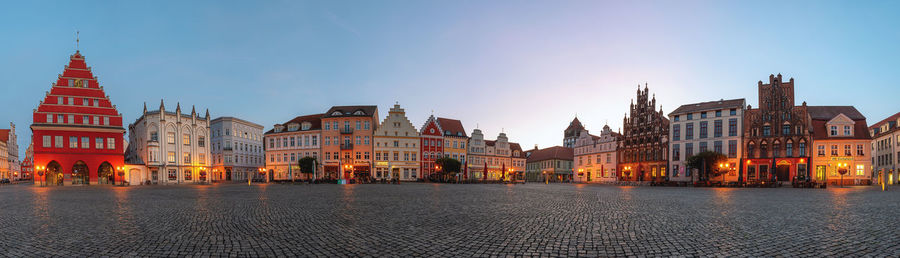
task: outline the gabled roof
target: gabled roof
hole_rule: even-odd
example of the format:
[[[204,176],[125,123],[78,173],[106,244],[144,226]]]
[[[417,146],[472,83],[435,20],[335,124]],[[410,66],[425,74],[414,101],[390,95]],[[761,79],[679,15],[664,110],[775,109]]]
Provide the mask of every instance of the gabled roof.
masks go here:
[[[303,122],[307,122],[311,123],[311,127],[305,131],[314,130],[320,130],[322,125],[321,120],[324,114],[314,114],[310,115],[298,116],[280,125],[287,127],[288,124],[295,123],[302,125]],[[266,134],[275,133],[273,128],[264,133]],[[281,132],[287,132],[286,130]]]
[[[556,146],[552,147],[542,149],[533,150],[530,156],[527,157],[527,163],[536,162],[547,160],[574,160],[574,149],[560,146]]]
[[[809,115],[811,119],[816,120],[830,120],[835,117],[839,114],[843,114],[854,120],[865,120],[866,118],[856,109],[852,106],[807,106],[807,110]]]
[[[438,117],[437,120],[439,126],[443,131],[444,135],[468,137],[462,124],[460,120],[446,118]],[[449,134],[446,133],[449,131]]]
[[[370,105],[357,105],[353,106],[332,106],[321,118],[340,117],[369,117],[374,116],[378,106]],[[337,111],[341,112],[343,115],[332,115]],[[357,111],[362,111],[362,114],[357,114]]]
[[[570,124],[566,129],[565,131],[576,130],[576,129],[579,131],[584,128],[582,124],[578,119],[576,116],[570,123]]]
[[[882,120],[876,123],[869,126],[869,129],[873,129],[881,127],[882,125],[891,121],[896,121],[899,117],[900,119],[900,112],[897,113]]]
[[[737,108],[742,108],[746,100],[742,98],[740,99],[721,100],[687,104],[683,105],[677,108],[669,114],[671,115],[689,113],[704,111],[724,109]]]
[[[870,133],[866,125],[865,117],[857,110],[852,106],[808,106],[807,111],[812,121],[813,140],[822,140],[859,139],[871,139]],[[846,116],[854,121],[853,129],[854,135],[849,137],[829,137],[827,125],[828,122],[842,114]]]

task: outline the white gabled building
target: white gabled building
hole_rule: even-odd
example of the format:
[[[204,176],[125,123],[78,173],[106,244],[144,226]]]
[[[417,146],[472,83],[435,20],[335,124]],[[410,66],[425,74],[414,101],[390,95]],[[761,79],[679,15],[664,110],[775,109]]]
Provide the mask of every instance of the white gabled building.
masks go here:
[[[590,135],[587,130],[583,130],[575,141],[574,150],[574,164],[575,168],[574,181],[581,183],[591,183],[612,182],[616,182],[616,160],[617,140],[621,134],[612,131],[608,125],[604,126],[600,136]]]
[[[130,166],[127,178],[131,184],[147,183],[161,184],[207,183],[211,181],[210,170],[211,160],[209,139],[210,131],[210,122],[208,109],[204,118],[200,117],[192,107],[191,114],[182,114],[179,103],[174,112],[167,112],[161,100],[159,110],[147,111],[145,103],[143,115],[133,123],[129,125],[129,143],[125,153],[125,162]]]
[[[420,166],[419,132],[406,116],[405,111],[399,104],[395,104],[390,110],[388,116],[384,118],[377,128],[374,133],[374,172],[373,177],[377,180],[381,179],[390,180],[396,179],[406,181],[413,181],[417,180],[418,170]]]

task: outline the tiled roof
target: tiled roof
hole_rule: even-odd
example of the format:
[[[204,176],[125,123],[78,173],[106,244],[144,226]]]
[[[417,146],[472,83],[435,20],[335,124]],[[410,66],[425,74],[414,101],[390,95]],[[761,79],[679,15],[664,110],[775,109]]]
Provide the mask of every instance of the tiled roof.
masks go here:
[[[378,106],[370,105],[356,105],[354,106],[334,106],[329,109],[322,118],[338,117],[332,115],[335,111],[339,111],[344,114],[340,117],[358,116],[362,116],[367,117],[374,116]],[[362,111],[365,115],[353,115],[357,111]]]
[[[444,130],[444,135],[447,135],[446,131],[449,131],[451,136],[457,136],[468,137],[462,124],[460,120],[444,118],[438,117],[437,120],[439,124],[441,129]]]
[[[813,140],[829,140],[852,139],[871,139],[870,133],[866,125],[865,117],[857,110],[852,106],[808,106],[807,109],[809,115],[812,120]],[[827,122],[840,114],[843,114],[854,121],[854,135],[851,137],[829,137],[828,134]]]
[[[855,107],[851,106],[807,106],[807,110],[809,115],[811,119],[816,120],[830,120],[838,115],[842,113],[847,116],[851,119],[856,120],[864,120],[865,118]]]
[[[568,131],[574,129],[578,129],[579,131],[584,128],[580,121],[579,121],[577,117],[575,117],[568,127],[567,126],[566,131]]]
[[[897,113],[882,120],[876,123],[869,126],[869,129],[873,129],[881,127],[883,124],[892,121],[896,121],[899,117],[900,119],[900,112]]]
[[[574,149],[560,146],[555,146],[551,147],[537,150],[533,150],[531,155],[527,158],[527,162],[535,162],[547,160],[574,160]]]
[[[308,130],[320,130],[322,125],[321,120],[324,114],[314,114],[310,115],[299,116],[294,118],[282,124],[285,128],[285,131],[281,131],[286,133],[287,125],[292,123],[296,123],[302,126],[302,122],[309,122],[312,124]],[[274,133],[274,128],[269,130],[264,134]]]
[[[733,99],[729,100],[722,100],[705,102],[682,105],[669,114],[679,114],[688,113],[711,110],[724,109],[737,108],[741,108],[746,101],[743,99]]]
[[[6,142],[10,139],[9,138],[10,129],[0,129],[0,142]]]

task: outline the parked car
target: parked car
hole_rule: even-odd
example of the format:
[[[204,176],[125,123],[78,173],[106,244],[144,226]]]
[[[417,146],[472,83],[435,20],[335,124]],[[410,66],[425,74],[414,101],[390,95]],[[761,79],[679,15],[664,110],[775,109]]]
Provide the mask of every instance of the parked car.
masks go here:
[[[5,179],[0,179],[0,184],[8,184],[11,182],[9,181],[11,180],[7,179],[3,178]]]

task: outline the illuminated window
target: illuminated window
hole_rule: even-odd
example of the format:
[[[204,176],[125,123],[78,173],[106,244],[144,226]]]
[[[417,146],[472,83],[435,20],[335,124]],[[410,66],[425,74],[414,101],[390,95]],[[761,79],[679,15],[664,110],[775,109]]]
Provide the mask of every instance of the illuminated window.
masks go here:
[[[856,165],[856,175],[859,176],[864,176],[865,174],[864,167],[865,169],[864,165]]]

